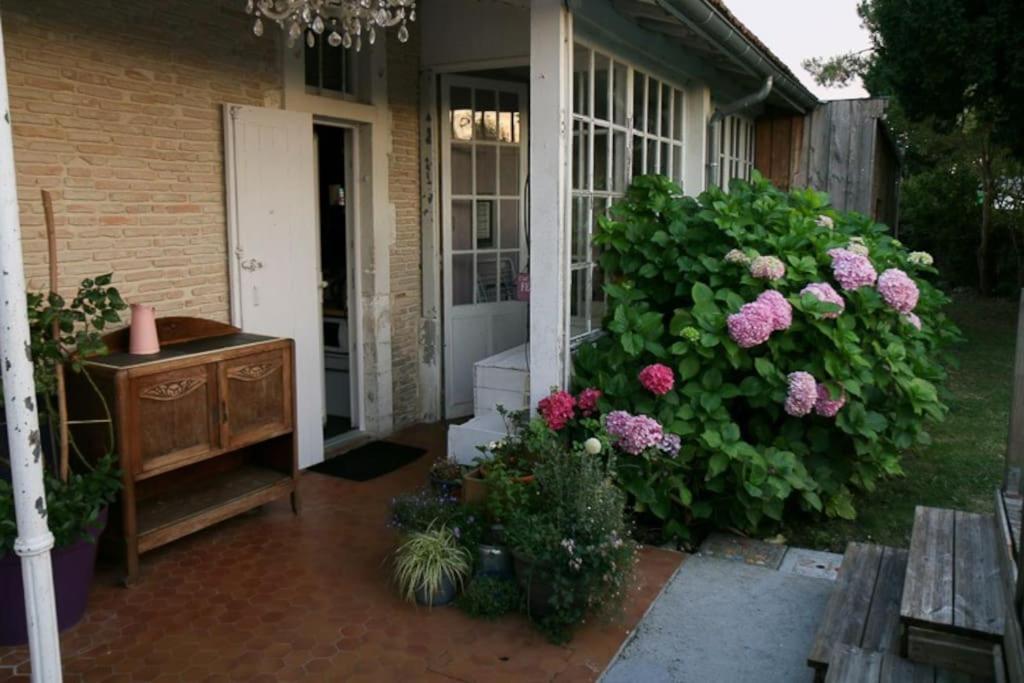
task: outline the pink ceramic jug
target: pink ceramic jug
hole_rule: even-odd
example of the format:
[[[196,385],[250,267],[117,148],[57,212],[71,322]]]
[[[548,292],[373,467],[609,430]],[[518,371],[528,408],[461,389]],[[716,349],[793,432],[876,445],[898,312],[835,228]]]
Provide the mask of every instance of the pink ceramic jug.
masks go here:
[[[131,304],[131,324],[129,346],[129,354],[146,355],[159,353],[160,349],[156,326],[155,307],[144,304]]]

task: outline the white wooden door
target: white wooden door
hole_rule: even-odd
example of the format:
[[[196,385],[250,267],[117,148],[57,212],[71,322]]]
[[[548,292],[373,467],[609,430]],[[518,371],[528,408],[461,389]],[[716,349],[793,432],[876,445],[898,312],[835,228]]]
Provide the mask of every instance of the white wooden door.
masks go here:
[[[295,342],[296,423],[300,468],[323,461],[322,419],[323,383],[318,240],[312,116],[306,113],[233,105],[225,106],[225,145],[227,178],[232,316],[234,324],[249,332],[292,338]]]
[[[442,82],[442,219],[445,352],[445,414],[449,419],[473,413],[473,363],[527,341],[527,304],[516,300],[516,276],[525,265],[526,250],[524,221],[527,156],[527,88],[520,84],[460,77],[445,77]]]

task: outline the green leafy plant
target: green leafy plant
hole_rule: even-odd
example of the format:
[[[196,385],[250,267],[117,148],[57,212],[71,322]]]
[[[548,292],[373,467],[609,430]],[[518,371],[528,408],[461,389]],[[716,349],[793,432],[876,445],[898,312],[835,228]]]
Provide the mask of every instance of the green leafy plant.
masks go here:
[[[28,293],[27,303],[35,387],[41,405],[40,420],[50,423],[51,433],[56,433],[57,412],[52,402],[57,390],[57,367],[62,366],[82,375],[95,392],[95,399],[103,408],[107,416],[109,452],[94,463],[84,458],[74,442],[74,425],[69,431],[69,449],[79,456],[66,481],[60,477],[56,466],[44,469],[44,485],[46,493],[47,521],[58,547],[89,537],[88,531],[96,522],[102,508],[114,500],[120,488],[120,476],[113,453],[114,439],[109,409],[101,392],[96,388],[83,364],[85,358],[104,354],[108,351],[100,334],[109,326],[120,322],[119,312],[127,307],[117,290],[109,285],[113,276],[107,274],[83,280],[74,298],[69,302],[56,293]],[[13,489],[7,481],[0,479],[0,555],[11,552],[17,532],[15,519]],[[0,457],[0,466],[11,467],[7,460]],[[57,322],[58,334],[54,336],[53,323]]]
[[[823,194],[807,190],[782,193],[757,175],[751,183],[734,182],[728,194],[714,187],[693,200],[662,176],[639,177],[608,219],[602,219],[595,241],[603,250],[601,264],[607,279],[606,337],[581,348],[575,358],[576,384],[601,388],[603,406],[651,416],[683,442],[676,456],[649,450],[640,457],[620,457],[616,478],[630,495],[636,511],[660,518],[668,536],[686,537],[693,524],[709,523],[751,531],[782,519],[787,506],[848,518],[855,516],[852,489],[872,490],[880,477],[901,474],[899,452],[928,441],[925,422],[942,418],[946,409],[940,397],[947,344],[959,335],[940,310],[948,301],[927,279],[937,272],[920,256],[913,257],[880,225],[861,215],[833,211]],[[910,274],[919,293],[913,319],[894,310],[873,285],[841,291],[845,311],[803,290],[808,284],[836,282],[830,250],[850,247],[866,253],[877,272],[897,268]],[[775,291],[791,310],[791,320],[763,341],[742,348],[729,334],[728,319],[767,291]],[[791,372],[807,373],[843,406],[830,418],[811,413],[796,418],[785,410]],[[676,381],[668,391],[656,397],[637,380],[640,370],[655,362],[670,367]],[[753,275],[750,261],[758,256],[778,258],[783,274],[775,280]]]
[[[522,601],[522,596],[517,584],[514,580],[485,576],[481,576],[473,579],[462,595],[457,599],[457,606],[471,616],[478,618],[495,619],[518,610]]]
[[[587,453],[580,447],[547,457],[536,466],[537,486],[531,488],[531,497],[507,522],[507,539],[515,554],[529,566],[526,576],[519,575],[528,590],[543,590],[550,593],[545,606],[531,617],[552,641],[561,642],[568,640],[574,631],[586,618],[604,614],[620,604],[625,595],[634,564],[636,547],[630,539],[625,517],[625,495],[612,481],[609,467],[604,460]]]
[[[452,530],[445,526],[432,524],[424,531],[412,533],[395,551],[395,578],[402,596],[407,600],[415,602],[419,592],[428,604],[432,604],[448,581],[460,588],[473,563],[469,551],[461,545]]]

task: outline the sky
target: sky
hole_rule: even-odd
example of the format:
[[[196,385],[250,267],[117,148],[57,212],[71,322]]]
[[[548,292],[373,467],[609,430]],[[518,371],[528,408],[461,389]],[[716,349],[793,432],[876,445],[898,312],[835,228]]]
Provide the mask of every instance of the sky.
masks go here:
[[[806,87],[821,99],[837,99],[863,97],[867,95],[859,80],[844,88],[824,88],[817,85],[800,64],[803,59],[816,56],[827,56],[849,51],[858,51],[870,46],[869,36],[856,12],[858,0],[725,0],[726,4],[736,17],[752,31],[799,76]]]

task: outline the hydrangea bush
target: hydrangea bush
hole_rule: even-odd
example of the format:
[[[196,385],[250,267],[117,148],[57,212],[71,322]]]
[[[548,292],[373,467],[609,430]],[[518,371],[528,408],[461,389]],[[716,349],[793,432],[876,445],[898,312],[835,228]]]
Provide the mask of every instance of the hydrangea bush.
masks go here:
[[[669,535],[685,537],[690,526],[705,521],[753,531],[795,507],[853,519],[853,489],[871,490],[880,477],[900,474],[900,452],[927,441],[926,421],[942,418],[946,410],[939,395],[947,344],[959,334],[940,310],[948,299],[927,281],[935,272],[928,254],[908,253],[882,226],[861,215],[832,210],[825,195],[808,190],[783,193],[758,176],[749,184],[736,181],[728,194],[716,188],[693,200],[662,176],[639,177],[608,219],[602,220],[595,241],[601,247],[607,297],[606,336],[579,349],[575,361],[576,384],[601,388],[608,433],[620,433],[620,479],[638,509],[661,518]],[[629,464],[628,452],[643,450],[644,458]],[[668,448],[646,448],[670,435]]]

